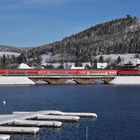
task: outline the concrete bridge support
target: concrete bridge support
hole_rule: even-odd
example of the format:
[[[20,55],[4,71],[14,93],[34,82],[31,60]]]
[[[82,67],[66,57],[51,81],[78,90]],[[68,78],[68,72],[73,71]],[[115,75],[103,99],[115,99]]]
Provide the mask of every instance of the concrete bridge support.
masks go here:
[[[97,79],[99,82],[99,80],[104,82],[105,84],[109,84],[110,80],[111,81],[116,77],[94,77],[96,76],[92,77],[94,76],[90,77],[65,77],[67,76],[63,77],[49,77],[51,76],[47,77],[48,76],[44,77],[28,77],[35,82],[39,81],[37,80],[44,81],[49,84],[55,85],[59,85],[66,84],[68,80],[70,80],[78,84],[92,84],[96,83]]]

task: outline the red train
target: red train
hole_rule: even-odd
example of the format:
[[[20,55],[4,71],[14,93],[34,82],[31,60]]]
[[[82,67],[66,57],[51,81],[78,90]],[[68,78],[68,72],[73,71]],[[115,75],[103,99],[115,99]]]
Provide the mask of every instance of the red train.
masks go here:
[[[117,70],[117,75],[122,76],[136,76],[140,75],[140,70]]]
[[[103,76],[111,76],[124,75],[122,76],[129,75],[140,75],[140,71],[138,70],[80,70],[76,69],[72,70],[46,70],[48,69],[44,70],[28,69],[17,69],[13,70],[7,69],[0,69],[0,75],[88,75]]]
[[[23,69],[9,70],[7,69],[1,69],[0,71],[0,75],[117,75],[117,70],[44,70],[26,69],[27,70]]]

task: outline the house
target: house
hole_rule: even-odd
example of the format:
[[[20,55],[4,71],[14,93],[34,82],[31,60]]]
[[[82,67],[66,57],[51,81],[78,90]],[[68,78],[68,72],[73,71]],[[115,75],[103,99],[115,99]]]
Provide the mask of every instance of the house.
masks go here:
[[[66,62],[68,63],[63,63],[64,70],[65,69],[71,69],[72,66],[75,66],[75,63],[73,62]]]
[[[107,63],[97,63],[97,69],[106,69],[108,65]]]
[[[56,69],[60,67],[61,66],[63,65],[60,63],[42,63],[41,65],[46,67],[50,67],[51,65],[51,67]]]
[[[71,69],[85,69],[85,67],[79,67],[71,66]]]

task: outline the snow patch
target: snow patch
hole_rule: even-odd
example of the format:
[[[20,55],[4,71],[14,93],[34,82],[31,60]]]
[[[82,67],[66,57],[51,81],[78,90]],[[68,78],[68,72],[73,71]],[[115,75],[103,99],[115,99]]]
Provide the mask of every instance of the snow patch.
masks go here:
[[[135,24],[130,26],[126,28],[126,32],[132,31],[130,32],[135,31],[137,31],[140,27],[140,21],[136,21],[138,22],[136,23]]]
[[[8,55],[9,57],[13,56],[17,57],[21,54],[20,53],[12,52],[0,52],[0,57],[3,57],[4,54],[7,58]]]
[[[42,63],[46,63],[48,60],[49,62],[52,57],[52,53],[50,52],[47,54],[43,54],[41,55],[42,61]]]
[[[106,60],[110,58],[111,59],[113,60],[111,61],[118,60],[116,59],[120,56],[122,60],[123,65],[124,64],[127,64],[131,62],[131,63],[135,65],[137,62],[138,58],[135,57],[136,54],[111,54],[107,55],[97,55],[96,57],[98,60],[100,56],[103,56],[103,59]]]
[[[18,67],[18,69],[33,69],[27,65],[28,64],[21,63]]]
[[[23,76],[0,76],[0,85],[34,85],[35,83],[27,77]]]
[[[140,76],[116,76],[115,79],[114,79],[109,83],[114,84],[125,85],[129,84],[140,85]]]

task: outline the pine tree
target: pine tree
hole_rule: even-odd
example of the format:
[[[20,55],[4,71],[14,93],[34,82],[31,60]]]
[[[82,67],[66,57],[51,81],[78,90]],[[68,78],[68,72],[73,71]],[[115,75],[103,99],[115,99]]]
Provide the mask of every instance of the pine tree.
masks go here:
[[[116,62],[117,62],[118,65],[121,61],[121,57],[119,55]]]
[[[104,59],[102,55],[99,57],[99,62],[102,63],[104,62]]]
[[[2,62],[2,67],[3,69],[6,68],[7,64],[6,66],[6,56],[4,55],[3,55],[2,60],[1,64]]]

